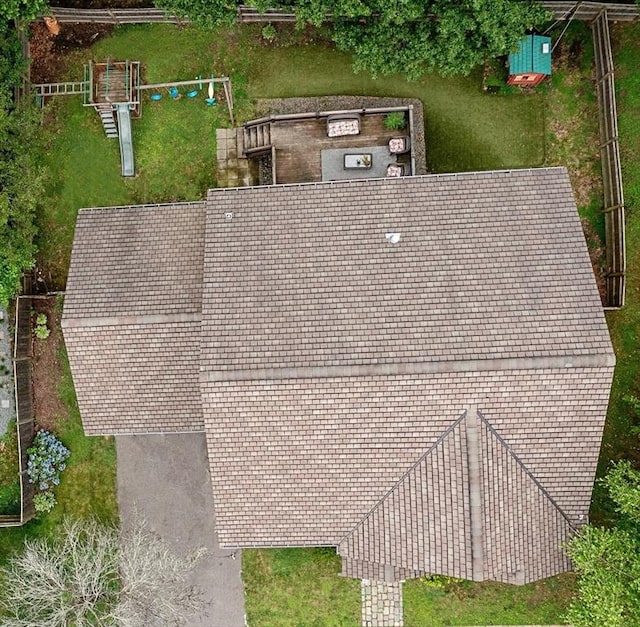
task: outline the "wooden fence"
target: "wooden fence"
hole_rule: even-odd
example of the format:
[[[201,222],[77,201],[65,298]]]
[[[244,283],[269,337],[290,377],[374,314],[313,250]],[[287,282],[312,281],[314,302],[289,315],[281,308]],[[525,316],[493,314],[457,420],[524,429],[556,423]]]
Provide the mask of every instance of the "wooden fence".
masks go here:
[[[32,298],[28,296],[19,296],[16,301],[15,335],[14,340],[13,371],[16,406],[16,426],[18,434],[18,442],[20,473],[21,501],[21,510],[19,515],[11,516],[0,516],[0,527],[19,526],[24,524],[33,518],[35,514],[33,503],[33,487],[29,482],[27,472],[27,449],[31,446],[34,435],[34,419],[32,401],[32,331],[31,324]]]
[[[124,24],[145,23],[166,23],[189,24],[188,18],[175,16],[155,8],[121,9],[80,9],[57,7],[51,7],[51,13],[59,22]],[[570,1],[544,1],[540,3],[552,13],[555,19],[564,19],[571,16],[575,19],[589,21],[593,20],[602,12],[603,6],[607,8],[608,19],[615,21],[631,21],[640,17],[640,7],[634,4],[605,4],[597,2],[578,2]],[[241,22],[295,22],[296,18],[294,13],[285,9],[268,9],[262,12],[253,7],[239,5],[237,9],[237,19]]]
[[[609,32],[608,10],[603,9],[592,23],[595,59],[596,92],[599,112],[600,148],[604,198],[606,264],[605,274],[606,292],[605,305],[609,308],[618,308],[624,305],[625,291],[626,254],[625,249],[625,215],[618,133],[613,60]]]

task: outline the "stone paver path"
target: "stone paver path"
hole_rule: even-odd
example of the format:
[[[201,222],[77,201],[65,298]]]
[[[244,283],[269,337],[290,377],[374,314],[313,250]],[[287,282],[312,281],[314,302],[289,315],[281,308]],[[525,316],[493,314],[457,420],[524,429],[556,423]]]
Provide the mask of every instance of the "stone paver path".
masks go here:
[[[8,317],[6,309],[0,308],[0,436],[4,435],[10,420],[15,417],[15,402],[13,378],[13,370],[10,343],[10,335],[8,325]]]
[[[368,580],[362,580],[361,584],[362,602],[362,627],[403,627],[402,585],[400,582],[390,583]]]
[[[233,128],[231,129],[217,129],[216,134],[217,156],[217,173],[216,177],[218,187],[228,187],[249,186],[253,184],[250,176],[248,160],[239,153],[237,136],[242,130]]]

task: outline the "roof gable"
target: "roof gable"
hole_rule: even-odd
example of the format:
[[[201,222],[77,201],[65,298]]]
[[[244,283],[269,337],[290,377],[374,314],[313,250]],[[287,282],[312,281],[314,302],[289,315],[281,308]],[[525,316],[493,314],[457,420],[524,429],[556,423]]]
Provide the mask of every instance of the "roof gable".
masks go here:
[[[397,569],[413,575],[441,574],[480,581],[495,580],[507,583],[527,583],[569,569],[570,565],[561,548],[575,531],[571,523],[546,491],[481,414],[473,407],[460,416],[372,510],[340,543],[338,549],[343,559],[343,573],[352,577],[354,568],[360,577],[394,581],[398,576]]]

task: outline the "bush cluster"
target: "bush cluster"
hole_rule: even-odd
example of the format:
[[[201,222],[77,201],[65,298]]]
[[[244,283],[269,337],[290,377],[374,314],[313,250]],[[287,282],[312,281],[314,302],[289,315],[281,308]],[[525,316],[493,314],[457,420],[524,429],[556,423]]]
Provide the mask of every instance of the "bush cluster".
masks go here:
[[[27,470],[30,483],[36,484],[40,491],[45,491],[58,484],[60,474],[66,467],[65,463],[71,452],[52,434],[42,429],[36,435],[32,445],[27,451],[28,455]]]

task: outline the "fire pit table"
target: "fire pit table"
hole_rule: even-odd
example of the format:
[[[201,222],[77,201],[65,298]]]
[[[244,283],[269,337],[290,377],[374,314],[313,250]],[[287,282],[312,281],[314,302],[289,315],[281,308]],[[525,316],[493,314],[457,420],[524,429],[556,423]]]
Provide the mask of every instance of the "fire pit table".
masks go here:
[[[348,153],[344,155],[344,169],[371,168],[372,164],[372,154],[370,153],[354,154]]]

